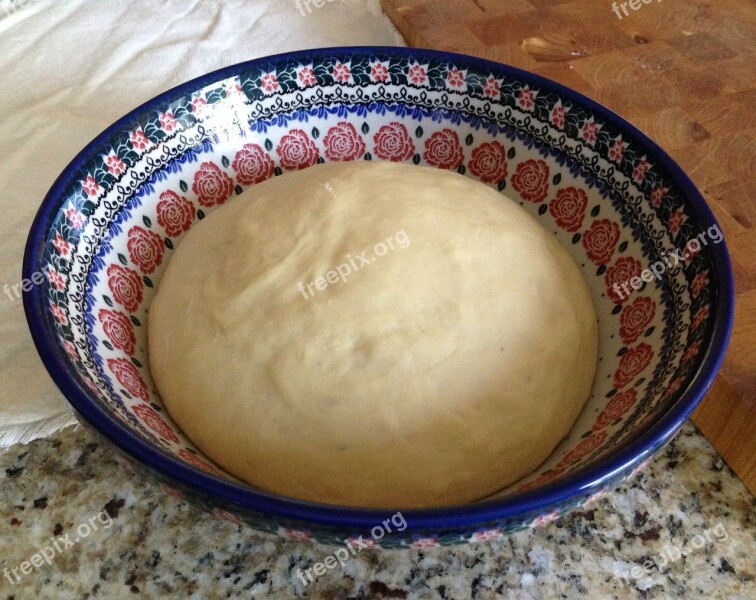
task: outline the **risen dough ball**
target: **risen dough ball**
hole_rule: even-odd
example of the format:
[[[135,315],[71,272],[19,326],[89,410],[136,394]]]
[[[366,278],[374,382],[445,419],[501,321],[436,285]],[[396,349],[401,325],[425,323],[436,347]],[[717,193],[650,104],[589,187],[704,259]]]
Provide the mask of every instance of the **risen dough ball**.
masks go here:
[[[170,415],[203,452],[231,473],[259,488],[301,499],[337,504],[396,508],[447,505],[477,500],[517,480],[538,466],[568,432],[590,393],[597,357],[597,326],[592,300],[575,262],[553,237],[518,205],[485,185],[444,170],[383,162],[319,165],[256,185],[194,226],[173,255],[149,312],[149,357],[153,376]],[[328,272],[352,268],[345,280]]]

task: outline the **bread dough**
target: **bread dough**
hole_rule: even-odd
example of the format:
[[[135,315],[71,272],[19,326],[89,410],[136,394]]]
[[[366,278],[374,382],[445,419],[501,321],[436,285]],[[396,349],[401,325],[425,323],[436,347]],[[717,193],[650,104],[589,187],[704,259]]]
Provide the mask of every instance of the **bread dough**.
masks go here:
[[[405,164],[362,162],[324,164],[281,176],[250,188],[193,226],[173,255],[149,311],[149,357],[153,377],[171,417],[205,454],[234,475],[259,488],[304,500],[359,506],[402,508],[460,504],[487,496],[534,470],[567,434],[590,393],[597,357],[597,321],[590,294],[576,264],[553,236],[519,206],[491,188],[453,172]],[[356,267],[345,279],[327,274],[347,264]]]

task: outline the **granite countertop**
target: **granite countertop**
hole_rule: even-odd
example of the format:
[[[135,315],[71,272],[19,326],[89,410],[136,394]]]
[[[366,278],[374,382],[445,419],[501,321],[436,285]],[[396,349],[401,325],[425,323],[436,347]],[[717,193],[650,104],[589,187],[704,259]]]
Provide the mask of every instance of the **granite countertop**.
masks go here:
[[[664,598],[753,600],[756,596],[756,501],[694,426],[688,422],[680,434],[638,476],[591,506],[538,529],[518,532],[494,543],[407,551],[365,551],[306,586],[296,577],[296,570],[309,568],[334,550],[315,545],[281,540],[201,512],[171,496],[114,460],[113,451],[82,427],[68,428],[47,439],[12,447],[0,453],[0,598],[19,600],[30,598],[303,598],[322,599],[441,598],[454,600],[500,598]],[[37,565],[25,563],[38,553]],[[47,547],[49,562],[40,554]]]

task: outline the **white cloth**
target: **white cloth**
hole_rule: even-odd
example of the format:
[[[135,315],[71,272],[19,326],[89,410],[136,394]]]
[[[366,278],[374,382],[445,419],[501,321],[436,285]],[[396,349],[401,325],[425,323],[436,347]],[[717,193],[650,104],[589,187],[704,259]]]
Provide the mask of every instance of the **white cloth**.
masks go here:
[[[405,45],[400,35],[380,9],[378,0],[328,0],[321,2],[286,0],[73,0],[64,2],[48,0],[0,0],[0,288],[0,447],[44,436],[75,421],[68,405],[47,374],[33,346],[24,317],[22,303],[13,290],[20,284],[23,247],[36,210],[55,177],[85,144],[116,119],[153,96],[184,81],[222,67],[253,58],[297,49],[352,45]]]

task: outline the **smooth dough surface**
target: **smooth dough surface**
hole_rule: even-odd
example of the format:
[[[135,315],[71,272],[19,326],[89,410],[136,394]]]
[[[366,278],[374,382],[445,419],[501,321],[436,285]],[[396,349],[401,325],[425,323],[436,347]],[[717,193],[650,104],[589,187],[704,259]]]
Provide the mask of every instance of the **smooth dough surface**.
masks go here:
[[[398,508],[449,505],[479,500],[536,469],[570,429],[590,393],[597,361],[597,323],[591,296],[576,264],[556,239],[520,207],[491,188],[456,173],[412,165],[365,161],[325,164],[281,176],[252,187],[195,225],[174,252],[149,311],[149,357],[153,376],[170,415],[200,449],[229,472],[259,488],[300,499],[345,505]],[[325,275],[350,260],[358,267],[344,281],[328,282]]]

